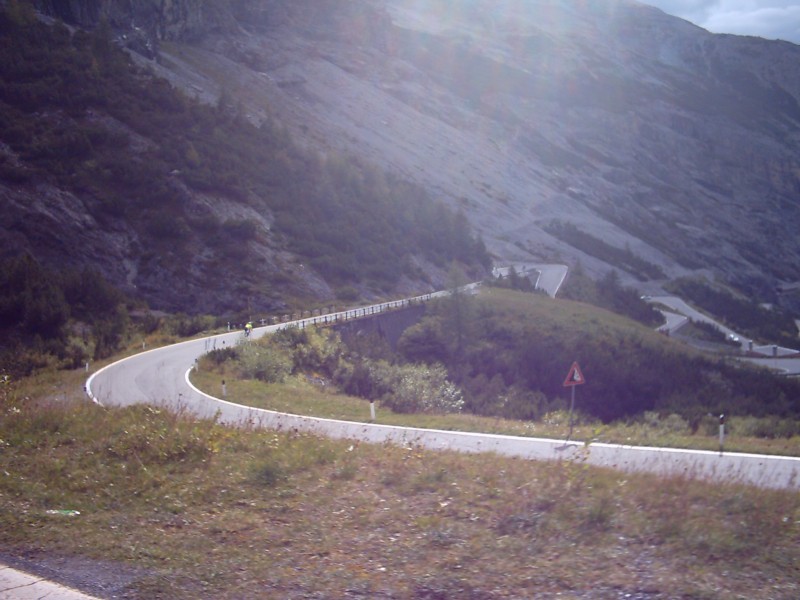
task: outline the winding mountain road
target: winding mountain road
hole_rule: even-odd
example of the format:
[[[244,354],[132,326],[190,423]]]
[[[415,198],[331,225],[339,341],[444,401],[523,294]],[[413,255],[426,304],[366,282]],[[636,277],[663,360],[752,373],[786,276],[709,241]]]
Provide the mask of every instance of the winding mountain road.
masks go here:
[[[665,324],[657,329],[672,334],[689,321],[703,322],[714,326],[730,339],[738,340],[741,352],[749,355],[737,357],[741,360],[767,368],[784,374],[793,376],[800,375],[800,358],[797,350],[773,345],[755,345],[753,341],[695,309],[680,298],[672,296],[645,297],[648,302],[665,306],[676,312],[661,311],[666,320]]]
[[[593,465],[628,471],[650,472],[662,475],[684,475],[717,481],[738,482],[762,487],[800,489],[800,458],[643,447],[595,443],[588,445],[580,442],[424,429],[332,420],[281,413],[238,405],[203,393],[191,384],[189,376],[198,358],[212,349],[232,346],[242,341],[243,333],[236,331],[193,340],[143,352],[110,364],[93,374],[86,382],[86,392],[97,403],[122,406],[139,403],[146,403],[188,410],[202,418],[216,417],[221,423],[231,426],[249,426],[309,432],[335,438],[347,438],[376,443],[388,442],[413,445],[435,450],[453,450],[463,452],[493,452],[501,455],[540,460],[572,459]],[[425,300],[434,295],[427,295],[410,300],[387,303],[255,329],[251,335],[256,338],[288,326],[303,327],[334,320],[370,314]]]

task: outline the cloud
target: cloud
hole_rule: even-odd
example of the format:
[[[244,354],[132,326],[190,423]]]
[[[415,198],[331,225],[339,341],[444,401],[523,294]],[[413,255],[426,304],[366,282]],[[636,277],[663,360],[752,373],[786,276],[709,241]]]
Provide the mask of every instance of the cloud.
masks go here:
[[[779,38],[800,43],[800,6],[789,6],[785,7],[770,7],[748,11],[746,10],[712,13],[701,26],[713,32],[723,32],[747,35],[755,35],[767,38]]]
[[[670,14],[681,17],[715,33],[728,33],[757,36],[769,39],[781,39],[800,44],[800,7],[795,0],[647,0],[647,3],[660,8]]]

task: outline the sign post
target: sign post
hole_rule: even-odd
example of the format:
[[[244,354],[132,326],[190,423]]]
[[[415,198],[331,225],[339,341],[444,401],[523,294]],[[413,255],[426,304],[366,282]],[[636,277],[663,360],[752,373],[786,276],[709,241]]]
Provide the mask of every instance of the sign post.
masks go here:
[[[573,415],[575,399],[575,386],[585,384],[585,379],[581,371],[577,362],[573,362],[569,372],[563,384],[564,387],[571,387],[571,400],[569,416],[569,433],[567,437],[567,441],[570,440],[573,430]]]

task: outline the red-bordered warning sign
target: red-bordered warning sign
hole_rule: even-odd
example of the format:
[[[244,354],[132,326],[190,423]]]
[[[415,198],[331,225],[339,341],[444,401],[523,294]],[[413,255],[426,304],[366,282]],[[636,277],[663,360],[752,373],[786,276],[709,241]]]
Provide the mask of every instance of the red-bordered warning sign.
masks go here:
[[[577,362],[573,362],[569,372],[563,384],[564,387],[568,387],[573,386],[584,384],[586,382]]]

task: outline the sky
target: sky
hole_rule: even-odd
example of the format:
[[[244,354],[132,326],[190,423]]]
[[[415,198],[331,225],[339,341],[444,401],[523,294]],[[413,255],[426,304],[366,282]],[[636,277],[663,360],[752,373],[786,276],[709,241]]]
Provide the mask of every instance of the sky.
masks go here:
[[[727,33],[756,36],[771,39],[783,39],[800,45],[800,1],[796,0],[639,0],[645,3],[658,7],[666,13],[680,17],[715,33]]]

